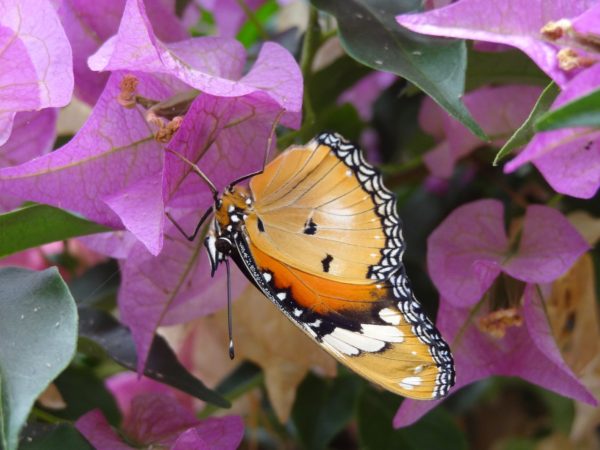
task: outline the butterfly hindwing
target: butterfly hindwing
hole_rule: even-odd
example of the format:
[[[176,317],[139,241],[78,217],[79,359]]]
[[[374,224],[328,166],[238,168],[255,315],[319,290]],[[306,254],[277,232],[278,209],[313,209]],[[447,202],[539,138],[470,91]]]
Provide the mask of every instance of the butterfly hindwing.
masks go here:
[[[430,399],[440,395],[435,388],[439,373],[437,365],[433,362],[429,353],[429,347],[414,335],[411,325],[403,320],[403,316],[396,306],[388,286],[375,291],[367,286],[357,289],[354,285],[333,284],[327,289],[314,285],[315,279],[264,255],[241,237],[236,243],[237,249],[248,276],[252,278],[256,285],[290,320],[334,357],[366,378],[396,393],[415,398]]]

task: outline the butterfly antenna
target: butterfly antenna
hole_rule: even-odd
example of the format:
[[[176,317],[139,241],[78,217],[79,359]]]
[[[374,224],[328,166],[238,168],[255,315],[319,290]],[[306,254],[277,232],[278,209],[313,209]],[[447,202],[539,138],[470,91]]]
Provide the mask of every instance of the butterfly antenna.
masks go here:
[[[218,197],[219,192],[216,187],[214,183],[207,177],[197,165],[178,152],[172,149],[168,149],[166,150],[178,157],[181,160],[190,166],[193,171],[204,181],[211,191],[214,199],[216,201]]]
[[[285,110],[282,109],[276,116],[271,129],[267,142],[266,148],[264,153],[264,157],[262,167],[260,170],[250,173],[239,178],[230,183],[229,186],[230,188],[241,182],[260,174],[263,173],[267,163],[270,149],[274,138],[277,125],[278,125]]]
[[[227,299],[228,321],[229,349],[229,357],[233,360],[235,356],[233,340],[233,333],[232,314],[231,291],[231,281],[229,260],[225,259],[227,282]]]

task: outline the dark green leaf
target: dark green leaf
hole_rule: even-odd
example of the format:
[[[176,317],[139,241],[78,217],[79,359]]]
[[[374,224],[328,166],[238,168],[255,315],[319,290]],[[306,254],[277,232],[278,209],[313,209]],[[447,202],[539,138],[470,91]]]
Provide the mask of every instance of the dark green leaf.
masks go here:
[[[71,292],[77,303],[80,307],[84,306],[88,307],[97,305],[115,297],[120,283],[120,274],[118,264],[113,260],[96,265],[82,274],[82,275],[73,279],[68,283]]]
[[[52,411],[52,414],[57,417],[74,421],[84,414],[93,409],[98,408],[112,425],[116,426],[120,423],[121,417],[116,403],[112,395],[106,388],[103,381],[98,378],[90,369],[70,367],[66,370],[56,379],[55,384],[66,404],[66,408],[60,410]]]
[[[358,430],[358,436],[361,448],[368,450],[387,449],[391,450],[400,449],[406,449],[410,448],[401,432],[392,428],[392,420],[400,404],[401,398],[395,395],[382,392],[378,392],[369,387],[362,392],[358,404],[357,420]]]
[[[476,51],[471,48],[468,53],[468,64],[466,74],[465,90],[470,91],[484,85],[495,84],[521,84],[546,86],[549,82],[549,78],[528,56],[521,52],[516,50],[497,52],[484,52]]]
[[[513,134],[495,156],[493,164],[495,166],[515,149],[526,145],[531,139],[535,133],[534,124],[539,117],[547,111],[558,94],[560,90],[555,83],[551,82],[544,90],[538,99],[527,119]]]
[[[157,335],[154,339],[145,369],[144,375],[188,393],[202,400],[220,407],[226,408],[230,406],[229,402],[216,392],[208,388],[198,379],[191,375],[179,361],[173,351],[162,337]],[[79,335],[93,341],[103,348],[110,357],[122,366],[135,371],[137,364],[137,356],[133,339],[128,328],[121,324],[108,313],[87,308],[80,308],[80,322]]]
[[[368,450],[387,449],[418,450],[427,449],[463,450],[468,447],[465,439],[450,415],[442,408],[436,408],[413,425],[409,427],[396,430],[392,427],[392,420],[398,409],[400,402],[400,397],[385,391],[375,391],[372,387],[363,391],[358,404],[358,426],[359,440],[362,449]]]
[[[5,268],[0,271],[0,446],[6,450],[14,450],[17,446],[19,432],[26,419],[35,400],[58,374],[67,366],[75,351],[77,336],[77,313],[75,303],[62,279],[54,267],[41,272],[37,272],[16,268]]]
[[[48,243],[59,241],[74,237],[109,231],[111,230],[103,226],[86,220],[60,209],[45,205],[31,205],[0,215],[0,257]]]
[[[430,412],[413,425],[401,430],[407,442],[416,450],[428,448],[442,448],[446,450],[467,450],[468,444],[462,431],[458,427],[452,415],[442,408],[438,407]]]
[[[309,373],[298,389],[292,412],[292,418],[301,442],[306,449],[317,450],[326,448],[329,443],[343,428],[351,419],[355,411],[355,404],[359,393],[364,384],[360,378],[353,374],[343,374],[332,380],[326,380]]]
[[[312,102],[312,106],[315,112],[321,111],[336,104],[337,98],[346,90],[351,87],[362,78],[372,71],[367,66],[360,64],[353,59],[347,56],[342,56],[329,65],[313,74],[307,81],[308,85],[306,88],[311,96]]]
[[[71,425],[66,423],[51,427],[43,433],[30,434],[26,432],[22,439],[18,450],[93,450],[93,448],[83,436]]]
[[[405,78],[427,93],[450,114],[459,120],[481,139],[487,140],[486,135],[476,123],[460,99],[463,93],[467,58],[466,46],[464,42],[429,37],[412,32],[400,26],[395,19],[396,15],[417,10],[422,2],[415,0],[349,0],[345,1],[325,0],[312,0],[313,5],[335,16],[337,20],[342,45],[347,53],[358,61],[374,69],[392,72]]]
[[[552,419],[553,427],[566,435],[570,433],[575,415],[575,405],[572,399],[557,394],[537,386],[534,386],[535,391],[541,398],[546,405],[550,413]]]
[[[537,131],[542,131],[573,127],[600,127],[600,89],[598,89],[571,101],[552,111],[548,111],[537,120],[535,127]]]

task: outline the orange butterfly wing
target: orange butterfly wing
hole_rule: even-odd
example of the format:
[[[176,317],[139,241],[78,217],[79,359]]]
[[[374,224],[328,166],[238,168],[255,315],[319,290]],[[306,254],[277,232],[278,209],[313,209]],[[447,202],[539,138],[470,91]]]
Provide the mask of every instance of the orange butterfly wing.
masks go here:
[[[298,326],[338,360],[368,379],[392,391],[408,397],[423,399],[439,398],[445,395],[454,382],[453,360],[448,347],[435,327],[425,315],[413,294],[401,260],[404,247],[393,195],[382,184],[380,175],[362,159],[360,151],[337,135],[325,133],[305,146],[288,149],[269,164],[263,173],[251,179],[250,188],[254,200],[253,209],[245,220],[245,232],[236,242],[239,264],[267,297]]]

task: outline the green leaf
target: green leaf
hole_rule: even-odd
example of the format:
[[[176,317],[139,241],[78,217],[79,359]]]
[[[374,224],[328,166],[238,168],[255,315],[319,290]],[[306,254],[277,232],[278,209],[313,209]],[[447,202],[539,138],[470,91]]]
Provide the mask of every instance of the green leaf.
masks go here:
[[[113,309],[115,306],[114,302],[120,283],[120,273],[117,262],[112,259],[108,261],[94,266],[85,272],[80,276],[76,277],[69,281],[69,288],[79,307],[96,307],[109,303],[107,307],[97,309]]]
[[[56,417],[73,421],[76,421],[80,416],[93,409],[99,408],[112,426],[118,426],[121,419],[121,415],[112,394],[107,390],[103,381],[96,376],[92,370],[82,367],[70,367],[61,374],[54,382],[66,404],[66,408],[50,412]]]
[[[392,426],[392,420],[398,409],[401,398],[386,391],[377,391],[372,388],[368,388],[363,391],[359,399],[357,419],[358,425],[358,435],[361,448],[367,450],[387,449],[392,450],[411,450],[430,449],[463,450],[469,448],[463,435],[456,425],[451,415],[442,408],[436,408],[425,416],[412,426],[396,430]]]
[[[0,215],[0,257],[48,243],[59,241],[74,237],[110,231],[110,229],[98,224],[91,222],[60,209],[45,205],[37,205],[28,206]]]
[[[51,382],[69,363],[75,353],[77,337],[77,314],[75,302],[55,267],[41,272],[36,272],[18,268],[5,268],[0,271],[0,446],[6,450],[16,449],[19,433],[35,401]]]
[[[474,50],[470,48],[468,54],[468,64],[466,73],[465,90],[470,91],[484,85],[495,84],[521,84],[546,86],[550,81],[548,76],[525,54],[517,50],[497,52],[482,52]]]
[[[72,425],[64,423],[59,425],[52,426],[47,432],[33,435],[26,434],[21,441],[20,450],[93,450],[93,448],[83,436]]]
[[[552,81],[544,90],[541,94],[528,117],[525,121],[513,134],[495,156],[493,164],[495,166],[515,149],[523,146],[527,144],[535,134],[534,124],[539,117],[547,111],[555,99],[559,92],[558,86]]]
[[[538,119],[535,125],[536,131],[544,131],[562,128],[577,127],[600,127],[600,89],[598,89],[571,101],[552,111],[547,112]]]
[[[387,449],[391,450],[400,449],[409,449],[408,443],[402,435],[401,431],[392,429],[392,421],[402,399],[395,395],[382,392],[378,392],[369,387],[362,392],[358,403],[357,422],[360,447],[366,450]]]
[[[464,41],[456,41],[429,37],[409,31],[398,24],[395,19],[396,15],[417,10],[422,2],[415,0],[348,0],[343,2],[334,0],[310,0],[314,6],[335,16],[337,20],[341,42],[346,52],[356,60],[374,69],[392,72],[407,79],[424,91],[450,114],[465,125],[477,136],[483,140],[487,140],[485,133],[474,120],[460,99],[464,91],[465,72],[467,63],[467,53]]]
[[[164,339],[157,335],[154,339],[145,369],[144,375],[188,393],[202,400],[223,408],[230,408],[230,403],[219,394],[205,386],[201,381],[188,372],[178,360],[175,354]],[[80,308],[80,324],[79,335],[91,340],[103,348],[108,356],[124,367],[135,371],[137,366],[137,356],[134,342],[129,329],[120,323],[109,314],[102,311],[85,308]]]
[[[343,428],[353,418],[357,397],[364,383],[357,375],[348,373],[340,375],[332,380],[326,380],[309,373],[298,389],[292,412],[292,418],[298,432],[300,441],[306,449],[317,450],[326,448],[328,444]]]

